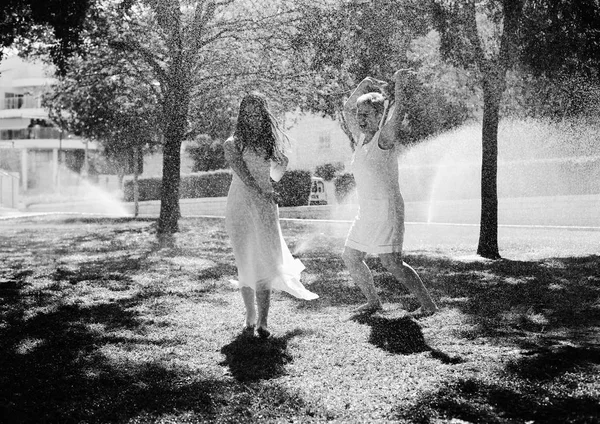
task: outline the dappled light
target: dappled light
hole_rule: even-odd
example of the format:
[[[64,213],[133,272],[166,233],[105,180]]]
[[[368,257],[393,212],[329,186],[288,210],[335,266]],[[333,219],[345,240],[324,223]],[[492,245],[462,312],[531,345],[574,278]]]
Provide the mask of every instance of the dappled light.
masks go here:
[[[269,339],[244,336],[242,299],[228,281],[236,277],[235,263],[221,219],[183,219],[172,248],[157,245],[154,220],[45,216],[3,221],[0,239],[0,328],[2,365],[0,398],[9,399],[0,412],[14,422],[31,422],[40,416],[49,421],[206,421],[257,421],[290,417],[300,421],[351,420],[366,416],[385,421],[403,420],[428,422],[453,419],[475,422],[509,422],[513,420],[584,422],[598,414],[600,307],[600,256],[593,252],[598,232],[578,231],[573,244],[563,231],[564,255],[540,256],[536,240],[545,241],[543,230],[528,234],[526,243],[510,232],[512,243],[505,259],[493,261],[470,256],[469,247],[461,242],[473,228],[410,227],[405,258],[419,273],[442,311],[432,316],[416,319],[406,314],[417,307],[419,302],[386,271],[377,258],[367,257],[385,308],[381,314],[345,319],[363,300],[360,290],[352,283],[340,257],[344,238],[324,223],[281,222],[284,236],[289,244],[306,266],[302,282],[321,297],[309,303],[278,292],[273,297]],[[442,242],[446,230],[454,239]]]

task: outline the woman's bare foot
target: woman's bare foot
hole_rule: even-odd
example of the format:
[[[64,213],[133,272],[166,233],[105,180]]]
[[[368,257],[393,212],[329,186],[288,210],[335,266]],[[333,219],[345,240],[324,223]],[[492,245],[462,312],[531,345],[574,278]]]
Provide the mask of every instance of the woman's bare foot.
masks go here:
[[[254,337],[255,325],[245,325],[243,329],[242,330],[242,336],[247,337]]]
[[[431,316],[438,312],[440,310],[436,307],[435,309],[428,309],[421,307],[419,307],[419,308],[413,311],[408,313],[408,315],[414,318],[422,318]]]
[[[369,302],[364,304],[353,310],[354,315],[355,314],[372,314],[383,310],[383,308],[380,302]]]
[[[270,337],[271,333],[265,328],[267,327],[258,327],[256,331],[257,331],[258,336],[263,339]]]

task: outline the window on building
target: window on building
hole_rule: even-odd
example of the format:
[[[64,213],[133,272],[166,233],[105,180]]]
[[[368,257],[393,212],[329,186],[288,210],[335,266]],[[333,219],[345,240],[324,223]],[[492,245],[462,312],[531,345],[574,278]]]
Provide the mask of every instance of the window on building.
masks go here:
[[[9,93],[5,93],[4,105],[4,109],[18,109],[22,107],[23,106],[24,98],[23,94]]]
[[[331,147],[331,139],[330,134],[320,134],[318,140],[318,149],[321,150],[329,150]]]

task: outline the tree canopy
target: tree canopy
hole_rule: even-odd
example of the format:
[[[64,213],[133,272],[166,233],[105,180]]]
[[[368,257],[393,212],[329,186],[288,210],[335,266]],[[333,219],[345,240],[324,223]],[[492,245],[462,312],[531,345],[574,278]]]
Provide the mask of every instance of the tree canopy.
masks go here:
[[[94,0],[4,0],[2,8],[0,40],[3,49],[11,47],[16,40],[26,46],[30,45],[35,41],[42,39],[51,43],[49,52],[54,63],[61,73],[65,71],[66,59],[78,49],[82,41],[80,34],[83,28],[89,8]]]

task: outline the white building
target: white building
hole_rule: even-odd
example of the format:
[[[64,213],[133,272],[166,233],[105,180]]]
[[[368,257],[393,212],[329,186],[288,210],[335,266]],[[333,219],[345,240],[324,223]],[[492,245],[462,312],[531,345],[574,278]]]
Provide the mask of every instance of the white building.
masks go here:
[[[9,56],[0,61],[0,170],[19,175],[21,192],[35,192],[52,191],[65,179],[74,178],[67,172],[61,172],[60,168],[71,171],[71,175],[87,171],[87,150],[96,150],[96,144],[60,131],[48,118],[48,114],[41,106],[42,95],[54,81],[49,70],[41,63],[27,61],[17,56]]]
[[[317,166],[329,163],[342,163],[347,169],[350,162],[352,153],[348,138],[341,128],[339,122],[313,114],[304,114],[296,113],[287,115],[284,123],[285,127],[289,128],[286,132],[290,138],[292,146],[290,154],[290,168],[307,170],[313,172]]]
[[[8,174],[18,177],[21,192],[34,194],[54,191],[73,183],[82,173],[88,173],[88,157],[99,148],[95,143],[61,131],[49,120],[47,111],[41,107],[42,94],[54,83],[53,72],[42,63],[29,61],[14,55],[4,58],[0,63],[0,168],[7,182]],[[284,124],[292,142],[290,157],[290,168],[307,170],[313,172],[317,166],[327,163],[343,163],[347,168],[351,155],[348,139],[335,120],[314,115],[295,113],[286,115]],[[162,175],[162,153],[144,157],[143,177],[157,177]],[[181,173],[186,174],[192,171],[193,162],[182,147],[181,158]],[[109,184],[104,180],[109,176],[103,176],[98,182],[102,185]]]

